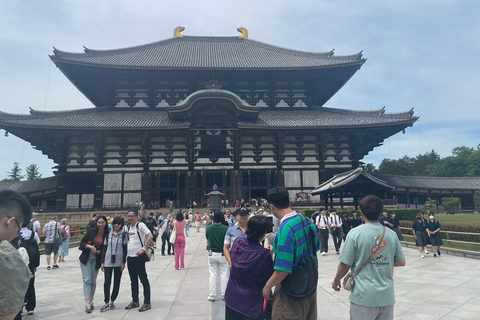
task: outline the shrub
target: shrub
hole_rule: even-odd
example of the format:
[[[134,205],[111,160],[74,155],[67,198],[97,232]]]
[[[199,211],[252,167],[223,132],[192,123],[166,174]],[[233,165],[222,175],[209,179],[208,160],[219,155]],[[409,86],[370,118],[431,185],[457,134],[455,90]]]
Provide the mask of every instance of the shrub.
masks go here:
[[[447,214],[455,214],[455,213],[458,208],[460,204],[460,198],[455,197],[444,197],[446,198],[442,198],[442,206]]]
[[[388,209],[389,214],[394,213],[396,214],[396,218],[401,221],[407,220],[408,221],[413,221],[416,219],[416,215],[422,211],[419,209]]]

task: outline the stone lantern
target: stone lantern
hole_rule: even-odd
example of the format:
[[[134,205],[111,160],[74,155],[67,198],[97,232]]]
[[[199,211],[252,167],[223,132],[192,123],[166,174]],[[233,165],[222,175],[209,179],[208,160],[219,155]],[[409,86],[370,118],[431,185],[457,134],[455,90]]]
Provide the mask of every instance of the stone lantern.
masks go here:
[[[221,203],[222,197],[223,199],[224,194],[219,191],[218,192],[218,187],[215,183],[213,186],[213,191],[205,195],[209,197],[210,203],[210,210],[214,211],[215,210],[219,210],[222,208]]]

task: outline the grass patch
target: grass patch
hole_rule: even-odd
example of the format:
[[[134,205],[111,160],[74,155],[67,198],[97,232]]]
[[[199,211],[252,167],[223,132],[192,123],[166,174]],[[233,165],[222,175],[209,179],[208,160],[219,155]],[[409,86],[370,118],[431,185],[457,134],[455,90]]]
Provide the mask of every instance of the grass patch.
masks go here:
[[[480,244],[469,244],[459,243],[449,242],[445,239],[443,239],[444,245],[441,247],[446,247],[448,248],[466,250],[480,252]],[[414,237],[410,235],[403,234],[404,240],[404,241],[408,242],[415,243]]]
[[[436,215],[435,218],[441,223],[455,224],[474,225],[480,225],[480,215],[479,213],[476,213],[472,214],[457,214],[453,215],[443,214]]]

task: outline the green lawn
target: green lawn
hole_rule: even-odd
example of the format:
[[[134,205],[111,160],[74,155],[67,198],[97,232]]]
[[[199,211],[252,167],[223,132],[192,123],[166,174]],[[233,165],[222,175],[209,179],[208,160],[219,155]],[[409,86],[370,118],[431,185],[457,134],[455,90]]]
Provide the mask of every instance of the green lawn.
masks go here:
[[[451,215],[443,214],[439,214],[435,216],[437,220],[441,223],[461,224],[476,225],[480,225],[480,216],[479,212],[474,214],[461,214]]]

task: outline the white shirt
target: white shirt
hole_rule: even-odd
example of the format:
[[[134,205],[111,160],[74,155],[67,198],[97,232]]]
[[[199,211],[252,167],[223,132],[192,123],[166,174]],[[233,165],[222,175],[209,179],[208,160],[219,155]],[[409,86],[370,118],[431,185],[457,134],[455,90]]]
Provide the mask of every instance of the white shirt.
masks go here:
[[[316,220],[316,224],[320,229],[324,229],[328,227],[328,218],[325,216],[320,214],[317,218]]]
[[[39,221],[37,220],[33,222],[32,227],[33,231],[35,232],[38,230],[36,229],[41,229],[41,225]]]
[[[342,224],[342,219],[338,216],[335,214],[334,216],[333,213],[330,217],[331,221],[331,224],[335,226],[336,227],[341,227],[343,223]]]
[[[139,221],[136,225],[132,225],[134,226],[129,225],[125,227],[126,231],[129,235],[129,239],[127,247],[127,253],[128,257],[137,257],[137,252],[143,249],[145,245],[146,241],[145,236],[151,233],[145,224]],[[140,242],[138,235],[139,233],[142,238]],[[137,226],[138,224],[138,234],[137,232]]]
[[[21,232],[23,238],[27,240],[30,239],[32,231],[26,227],[22,227]],[[35,231],[34,233],[34,238],[38,245],[40,242],[40,238],[39,238],[37,233]]]

